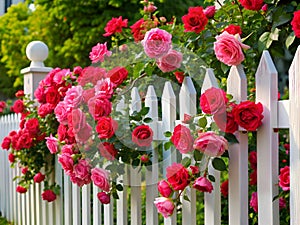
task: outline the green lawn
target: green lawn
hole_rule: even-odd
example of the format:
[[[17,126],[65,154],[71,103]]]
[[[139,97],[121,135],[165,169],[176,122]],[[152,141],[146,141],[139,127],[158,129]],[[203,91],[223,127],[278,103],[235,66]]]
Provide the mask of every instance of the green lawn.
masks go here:
[[[0,218],[0,225],[10,225],[13,223],[9,223],[5,218],[1,217]]]

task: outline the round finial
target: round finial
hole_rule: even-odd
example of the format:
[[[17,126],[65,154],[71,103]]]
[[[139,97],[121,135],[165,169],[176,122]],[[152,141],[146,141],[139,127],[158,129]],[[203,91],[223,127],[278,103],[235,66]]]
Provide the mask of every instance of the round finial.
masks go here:
[[[26,54],[28,59],[32,61],[31,62],[30,67],[44,67],[44,60],[46,60],[48,56],[48,48],[46,44],[40,41],[33,41],[29,43],[26,48]]]

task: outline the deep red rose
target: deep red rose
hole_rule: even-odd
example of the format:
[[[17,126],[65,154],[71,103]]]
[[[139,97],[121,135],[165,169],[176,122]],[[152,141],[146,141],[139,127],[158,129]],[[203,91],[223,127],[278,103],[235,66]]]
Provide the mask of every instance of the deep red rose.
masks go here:
[[[18,90],[15,94],[16,97],[19,98],[24,96],[24,91],[22,90]]]
[[[136,144],[141,147],[143,146],[147,146],[146,147],[151,145],[153,138],[153,132],[151,128],[149,126],[145,125],[140,125],[135,128],[132,133],[132,141]]]
[[[253,170],[253,171],[249,176],[249,185],[256,185],[257,183],[257,170]]]
[[[165,180],[161,180],[157,185],[159,193],[164,197],[168,198],[173,192],[173,191],[170,186],[168,182]]]
[[[126,68],[117,66],[118,67],[115,67],[107,73],[107,77],[109,77],[111,82],[115,85],[118,86],[123,83],[123,81],[127,78],[128,74],[128,70],[127,72]]]
[[[300,38],[300,10],[299,10],[295,12],[294,11],[294,15],[293,18],[291,22],[292,28],[296,37],[299,38]]]
[[[27,120],[24,125],[25,129],[28,131],[31,136],[35,136],[39,131],[39,122],[37,118],[31,118]]]
[[[96,130],[98,134],[98,137],[101,139],[111,138],[114,134],[118,127],[118,123],[116,121],[109,117],[101,117],[98,121],[96,126]]]
[[[261,9],[264,3],[264,0],[239,0],[239,1],[241,4],[245,9],[257,11]]]
[[[237,34],[242,35],[242,31],[240,26],[238,25],[230,24],[230,25],[226,27],[223,31],[223,32],[226,31],[230,34],[234,35]]]
[[[189,168],[193,175],[195,175],[199,173],[200,171],[198,166],[194,166],[192,165],[190,166],[189,167]]]
[[[128,19],[122,19],[122,16],[117,17],[119,18],[113,18],[107,23],[105,28],[104,29],[106,33],[102,35],[106,37],[109,36],[110,36],[116,33],[121,33],[123,27],[127,27],[128,21]]]
[[[29,133],[27,132],[21,132],[18,141],[17,139],[17,144],[16,148],[17,150],[21,150],[23,148],[28,148],[32,147],[32,139]]]
[[[41,104],[38,108],[38,115],[42,118],[43,118],[47,115],[52,113],[54,110],[54,105],[47,103],[43,104]]]
[[[185,32],[194,32],[198,34],[199,33],[203,30],[208,22],[208,20],[206,16],[203,11],[203,8],[199,6],[195,7],[190,7],[188,13],[182,17],[182,20],[184,24]]]
[[[257,168],[257,153],[255,151],[251,151],[249,154],[248,159],[250,163],[250,167],[254,170],[258,169]]]
[[[175,73],[174,71],[174,74],[179,84],[180,82],[180,85],[183,81],[185,76],[184,77],[184,72],[180,71],[176,71]]]
[[[58,91],[58,90],[51,86],[52,87],[50,87],[45,91],[46,101],[48,103],[55,105],[57,105],[60,100],[61,97]]]
[[[16,190],[17,192],[23,194],[21,193],[26,193],[27,191],[27,189],[26,188],[19,185],[19,186],[16,187]]]
[[[117,149],[115,148],[113,143],[105,142],[103,143],[99,143],[98,148],[102,157],[106,158],[108,160],[114,160],[116,157],[118,153]]]
[[[5,137],[4,138],[2,142],[1,147],[1,148],[5,150],[9,150],[11,143],[11,137],[7,136]]]
[[[213,87],[208,89],[200,96],[200,106],[203,112],[209,114],[224,113],[226,110],[226,105],[228,101],[228,99],[226,96],[226,94],[222,89]]]
[[[8,158],[8,159],[10,163],[14,163],[15,159],[15,155],[13,153],[9,153]]]
[[[221,131],[229,133],[233,133],[238,130],[238,125],[234,119],[232,112],[222,112],[224,113],[220,113],[214,114],[213,118],[215,122]]]
[[[103,192],[99,192],[98,194],[97,192],[97,197],[102,204],[109,204],[110,202],[110,197],[107,193]]]
[[[166,172],[167,179],[172,188],[177,191],[180,190],[184,190],[185,188],[189,183],[189,174],[187,169],[181,164],[177,163],[173,163],[171,166],[167,167]]]
[[[220,187],[220,190],[223,196],[226,197],[228,196],[228,189],[229,181],[227,180],[223,182]]]
[[[193,185],[193,189],[194,188],[199,191],[204,192],[206,192],[211,193],[213,189],[213,186],[211,182],[205,177],[199,177],[194,181]]]
[[[43,181],[44,181],[45,177],[45,175],[40,172],[38,173],[33,177],[35,178],[33,178],[35,183],[39,183]]]
[[[131,32],[133,35],[135,42],[137,42],[143,40],[144,37],[146,32],[146,29],[144,25],[145,22],[143,18],[139,20],[136,23],[131,26],[130,25],[131,31]]]
[[[28,171],[28,167],[24,167],[21,169],[21,173],[25,175]]]
[[[25,109],[23,101],[20,99],[19,99],[15,101],[14,104],[12,108],[13,112],[18,113],[22,113],[24,110]]]
[[[279,182],[279,186],[283,189],[281,190],[286,191],[290,190],[290,167],[288,166],[286,166],[280,169]]]
[[[193,150],[193,144],[194,140],[191,134],[190,129],[180,124],[174,128],[174,130],[171,139],[171,141],[174,145],[180,152],[180,153],[185,154]]]
[[[249,131],[254,131],[262,124],[262,120],[264,116],[262,115],[263,111],[263,107],[261,103],[254,104],[256,103],[249,101],[244,101],[239,104],[232,109],[232,113],[234,117],[234,119],[238,124],[240,126]]]
[[[45,190],[42,194],[42,199],[47,201],[50,202],[54,201],[56,198],[56,194],[51,190]]]

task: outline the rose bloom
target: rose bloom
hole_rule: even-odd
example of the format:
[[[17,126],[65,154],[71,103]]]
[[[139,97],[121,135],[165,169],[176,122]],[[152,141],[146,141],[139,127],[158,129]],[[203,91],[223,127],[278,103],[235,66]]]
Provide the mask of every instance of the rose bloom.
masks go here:
[[[209,20],[210,17],[211,18],[213,18],[216,11],[216,7],[214,6],[210,6],[206,7],[203,11],[203,12]]]
[[[193,142],[194,140],[191,134],[190,129],[180,124],[179,123],[174,129],[171,139],[171,141],[174,145],[180,152],[180,153],[185,154],[193,150]]]
[[[280,169],[279,180],[279,186],[283,189],[281,190],[286,191],[290,190],[290,167],[288,166],[286,166]]]
[[[257,185],[257,170],[253,170],[253,171],[249,176],[249,185]]]
[[[107,193],[103,192],[99,192],[98,194],[97,192],[97,197],[102,204],[109,204],[110,202],[110,197]]]
[[[148,163],[150,160],[149,155],[145,154],[143,154],[140,158],[141,162],[144,163]]]
[[[211,193],[213,189],[213,186],[211,182],[205,177],[199,177],[194,181],[193,185],[193,189],[194,188],[199,191],[204,192],[206,192]]]
[[[91,178],[95,185],[104,191],[109,192],[110,187],[109,182],[109,175],[107,171],[101,168],[93,168],[91,171]]]
[[[75,108],[79,106],[83,99],[82,100],[83,96],[82,98],[83,89],[82,86],[78,85],[79,86],[74,86],[67,90],[69,91],[66,92],[66,96],[64,97],[64,101],[68,109],[69,108]]]
[[[78,109],[73,109],[71,113],[68,116],[68,122],[69,126],[73,127],[75,133],[79,132],[86,124],[86,117],[84,113],[83,113],[81,109],[77,108]]]
[[[118,124],[116,121],[109,117],[101,117],[98,121],[96,127],[96,132],[98,133],[98,137],[101,139],[111,138],[115,133],[115,132],[118,128]]]
[[[25,129],[29,132],[29,134],[33,136],[37,134],[39,131],[39,122],[37,118],[31,118],[27,120],[24,125]]]
[[[96,121],[100,119],[101,117],[105,116],[109,116],[112,110],[112,104],[107,98],[99,97],[95,96],[88,101],[88,106],[90,114],[91,114]]]
[[[107,73],[107,76],[114,85],[115,83],[115,86],[118,86],[123,83],[123,81],[127,78],[128,74],[128,73],[127,69],[123,67],[118,66],[116,67],[115,67]]]
[[[35,183],[39,183],[43,181],[44,181],[45,177],[45,175],[40,172],[36,174],[33,179]]]
[[[42,194],[42,199],[47,201],[50,202],[54,202],[52,201],[56,200],[56,194],[51,190],[45,190]]]
[[[35,91],[34,92],[34,96],[38,101],[40,103],[46,103],[45,95],[44,90],[44,80],[40,81],[39,85]]]
[[[18,90],[15,94],[16,97],[19,98],[24,96],[24,91],[22,90]]]
[[[1,148],[5,150],[9,150],[11,143],[11,138],[9,136],[5,136],[7,137],[4,137],[3,142],[2,140]]]
[[[113,143],[105,142],[103,143],[99,143],[98,148],[100,153],[102,157],[106,158],[106,159],[111,161],[115,159],[118,153],[117,149],[115,148]]]
[[[214,132],[212,131],[207,131],[209,132],[201,133],[199,135],[194,142],[193,148],[200,151],[209,156],[214,157],[221,156],[228,148],[228,144],[227,140],[223,137],[218,135]]]
[[[256,151],[251,151],[249,154],[248,159],[250,163],[250,167],[254,170],[258,169],[257,168],[257,155]]]
[[[91,126],[87,123],[85,123],[85,125],[77,132],[75,134],[76,141],[80,141],[78,142],[83,143],[87,142],[92,135],[92,130],[93,130]]]
[[[159,67],[162,72],[170,72],[176,69],[180,68],[182,60],[182,54],[179,52],[174,50],[170,50],[169,52],[164,55],[160,58],[159,57],[156,61],[157,66]]]
[[[63,101],[62,101],[58,103],[54,110],[55,116],[58,122],[62,124],[66,125],[68,121],[67,118],[68,118],[68,114],[71,112],[71,108],[68,108],[67,104]]]
[[[200,106],[203,112],[207,114],[209,114],[224,113],[226,110],[226,105],[228,101],[228,97],[227,99],[226,94],[222,89],[218,88],[212,87],[208,89],[200,96]]]
[[[58,155],[58,161],[61,165],[65,173],[66,174],[70,176],[73,172],[73,169],[74,161],[71,155],[69,154],[60,154],[62,155]]]
[[[169,183],[165,180],[161,180],[158,184],[157,186],[158,188],[159,193],[164,197],[168,198],[173,192],[173,191],[170,186]]]
[[[238,25],[230,24],[230,25],[226,27],[223,31],[224,33],[224,31],[228,32],[228,33],[233,35],[237,34],[242,35],[242,31],[240,26]]]
[[[243,102],[242,102],[232,109],[232,113],[236,122],[238,123],[238,125],[249,131],[256,131],[257,128],[262,124],[262,120],[264,116],[262,115],[263,111],[263,107],[261,103],[256,103],[249,101],[245,101]]]
[[[132,133],[132,142],[133,142],[139,146],[142,147],[144,146],[147,147],[151,145],[153,138],[153,132],[151,128],[147,125],[140,125],[135,128]]]
[[[10,163],[14,163],[15,159],[15,155],[13,153],[9,153],[8,158],[8,159]]]
[[[168,198],[162,197],[158,197],[157,199],[156,197],[154,203],[158,211],[158,212],[162,214],[164,218],[166,218],[172,215],[174,210],[175,206],[172,200]]]
[[[97,43],[97,45],[93,47],[92,46],[92,50],[89,54],[89,57],[92,62],[92,63],[103,62],[105,57],[105,56],[110,57],[112,53],[110,50],[109,52],[107,48],[107,44],[106,42],[103,44]]]
[[[81,159],[74,165],[73,170],[74,168],[74,173],[76,177],[83,180],[87,179],[90,175],[91,166],[90,165],[85,159]]]
[[[20,193],[23,194],[21,193],[26,193],[27,191],[27,189],[26,188],[19,185],[19,186],[16,187],[16,192]]]
[[[296,37],[299,38],[300,38],[300,10],[296,11],[295,10],[293,17],[292,22],[291,20],[292,30],[293,30]]]
[[[258,11],[261,9],[264,3],[264,0],[239,0],[239,1],[244,8],[249,10]]]
[[[46,140],[46,144],[51,154],[54,154],[58,152],[58,140],[50,134],[50,136],[45,138]]]
[[[185,76],[184,77],[184,72],[180,71],[176,71],[175,73],[174,71],[174,74],[179,84],[180,82],[180,85],[183,81]]]
[[[258,201],[257,192],[253,192],[251,196],[250,203],[250,207],[253,208],[253,209],[257,214],[258,210]]]
[[[98,81],[95,87],[95,95],[99,97],[104,98],[110,99],[112,96],[114,92],[114,88],[115,86],[111,81],[109,78],[105,78],[107,79],[102,79]]]
[[[234,119],[232,112],[223,112],[225,113],[220,113],[214,114],[213,118],[215,122],[221,131],[228,133],[233,133],[238,130],[238,125]]]
[[[41,104],[38,108],[38,114],[41,118],[45,118],[46,116],[47,115],[52,113],[54,109],[53,105],[48,103],[44,103],[46,104]]]
[[[166,170],[166,172],[167,180],[174,190],[178,191],[179,190],[184,190],[185,188],[189,183],[189,175],[188,171],[182,164],[178,163],[173,163],[172,165],[167,167]]]
[[[142,18],[139,20],[131,26],[130,25],[131,31],[131,32],[133,35],[135,42],[138,42],[144,39],[146,31],[157,26],[158,24],[157,22],[153,21],[146,20],[146,21]]]
[[[66,77],[71,75],[70,69],[63,69],[61,70],[56,73],[55,74],[53,77],[53,82],[60,86],[65,82]]]
[[[6,103],[4,101],[0,101],[0,113],[4,113],[3,112],[6,106]]]
[[[161,57],[166,54],[170,50],[172,46],[172,42],[171,41],[172,35],[166,31],[158,28],[154,28],[146,32],[145,36],[141,43],[142,43],[145,52],[148,57],[153,58],[157,58]]]
[[[52,86],[50,87],[45,90],[45,94],[46,102],[54,105],[57,105],[61,98],[61,97],[58,91],[55,87]]]
[[[89,67],[85,67],[80,74],[80,75],[77,80],[79,85],[80,85],[83,87],[87,84],[91,84],[96,85],[97,81],[101,79],[106,77],[107,76],[106,71],[104,68],[97,67],[91,66],[87,66]]]
[[[122,19],[122,16],[117,17],[119,18],[113,18],[107,23],[105,28],[104,29],[106,33],[102,35],[106,37],[109,36],[110,36],[116,33],[121,33],[123,27],[127,27],[128,21],[128,19]]]
[[[195,166],[191,165],[190,164],[189,169],[193,175],[195,175],[199,173],[200,171],[198,166]]]
[[[205,29],[205,27],[208,22],[208,20],[206,16],[203,11],[203,8],[199,6],[195,7],[190,7],[187,14],[182,17],[183,25],[184,23],[185,32],[194,32],[198,34]]]
[[[239,37],[230,34],[226,31],[224,31],[224,32],[217,36],[216,39],[217,40],[214,44],[214,49],[217,59],[229,66],[235,65],[236,66],[240,64],[245,58],[242,49],[248,49],[249,47],[241,42],[239,38]]]
[[[286,207],[286,200],[282,197],[280,197],[279,200],[279,209],[287,208]]]
[[[228,187],[229,181],[227,180],[223,182],[220,187],[220,190],[223,196],[226,197],[228,196]]]
[[[22,113],[24,111],[25,107],[23,101],[20,99],[19,99],[15,101],[12,107],[12,110],[16,113]]]

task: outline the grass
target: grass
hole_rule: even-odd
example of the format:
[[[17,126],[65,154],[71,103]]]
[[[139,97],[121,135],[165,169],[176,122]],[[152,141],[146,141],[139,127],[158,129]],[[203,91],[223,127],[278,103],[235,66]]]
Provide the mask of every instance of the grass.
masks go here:
[[[12,225],[12,223],[8,222],[5,218],[1,217],[0,218],[0,225]]]

